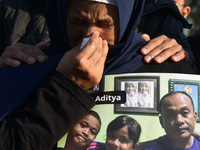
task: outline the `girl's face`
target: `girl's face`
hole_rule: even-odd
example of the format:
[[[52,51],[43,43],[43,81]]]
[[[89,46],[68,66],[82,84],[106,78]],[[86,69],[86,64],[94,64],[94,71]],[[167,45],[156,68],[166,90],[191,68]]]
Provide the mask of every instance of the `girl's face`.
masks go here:
[[[148,88],[147,84],[143,83],[140,87],[140,91],[143,93],[148,92],[149,88]]]
[[[135,88],[133,84],[129,84],[126,89],[127,92],[130,93],[135,91]]]
[[[80,148],[78,149],[83,149],[89,146],[91,142],[95,139],[100,129],[100,124],[99,122],[94,116],[90,115],[86,115],[77,123],[75,125],[69,132],[68,134],[68,138],[71,144],[75,145],[75,146]]]
[[[112,131],[108,133],[106,143],[106,150],[132,150],[133,148],[134,143],[133,142],[129,137],[128,133],[128,129],[127,126],[124,127],[116,131]]]

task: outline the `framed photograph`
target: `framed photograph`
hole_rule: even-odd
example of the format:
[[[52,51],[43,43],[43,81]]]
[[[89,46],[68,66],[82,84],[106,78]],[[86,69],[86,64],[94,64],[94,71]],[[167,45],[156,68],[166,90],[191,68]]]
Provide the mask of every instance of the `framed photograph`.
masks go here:
[[[87,90],[88,93],[103,92],[104,90],[104,85],[105,77],[103,76],[99,84],[98,84]]]
[[[126,93],[126,102],[123,104],[116,104],[114,105],[114,109],[115,113],[148,113],[157,114],[158,112],[159,95],[160,83],[160,78],[156,76],[131,76],[127,77],[116,77],[115,80],[115,90],[119,90],[127,92]]]
[[[198,120],[196,121],[200,122],[200,81],[183,80],[171,79],[169,81],[169,91],[183,91],[187,93],[192,97],[194,105],[194,109],[196,113],[197,111],[198,116]]]

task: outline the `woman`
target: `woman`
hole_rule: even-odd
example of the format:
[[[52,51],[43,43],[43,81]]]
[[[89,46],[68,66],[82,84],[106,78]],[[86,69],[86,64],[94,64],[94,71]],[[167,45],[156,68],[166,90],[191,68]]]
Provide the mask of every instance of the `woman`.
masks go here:
[[[93,141],[96,137],[96,136],[99,132],[101,127],[101,121],[99,115],[94,111],[90,110],[82,119],[80,119],[68,133],[67,140],[66,138],[66,143],[64,148],[58,148],[60,150],[85,150]],[[58,149],[57,148],[57,145],[56,147],[55,145],[54,150]]]
[[[95,48],[91,49],[95,53],[109,48],[109,50],[105,64],[104,75],[111,74],[130,73],[134,72],[157,71],[160,69],[164,72],[168,70],[167,72],[185,72],[186,68],[190,71],[190,67],[186,67],[183,63],[172,63],[174,64],[162,63],[166,66],[152,64],[148,65],[144,65],[143,58],[139,50],[147,43],[135,31],[140,18],[145,0],[131,0],[128,2],[119,0],[115,0],[115,4],[110,4],[110,0],[104,0],[100,2],[96,0],[48,0],[46,7],[46,18],[49,29],[51,42],[48,51],[51,56],[43,63],[37,63],[33,66],[22,65],[19,69],[3,68],[0,72],[1,76],[0,81],[0,91],[6,91],[0,93],[0,97],[5,98],[0,104],[2,107],[0,114],[0,120],[21,105],[27,100],[36,89],[42,85],[56,69],[62,58],[66,52],[70,52],[68,54],[73,56],[80,52],[80,46],[81,40],[85,37],[93,36],[85,46],[84,49],[88,50],[92,42],[96,41]],[[97,18],[96,23],[92,22],[91,16],[98,16],[95,14],[101,14],[105,13],[101,16],[107,16],[102,23],[102,18]],[[65,66],[61,66],[61,68],[70,67],[70,64],[65,64]],[[77,80],[76,76],[74,76],[73,80]],[[114,29],[114,31],[110,30],[107,32],[108,29]],[[92,61],[97,59],[92,57]],[[85,13],[86,19],[83,18]],[[94,31],[94,27],[98,30]],[[13,74],[15,74],[15,78],[13,78]],[[81,58],[85,57],[82,54]],[[77,14],[78,11],[81,15]],[[101,8],[104,8],[103,12]],[[87,10],[93,10],[90,12]],[[83,34],[82,32],[88,32]],[[101,30],[98,29],[104,29],[106,30]],[[94,9],[96,7],[99,9]],[[182,66],[184,66],[182,71]],[[14,86],[7,86],[12,85]]]
[[[106,142],[105,144],[97,142],[92,142],[87,150],[128,150],[133,150],[138,148],[139,146],[138,141],[140,136],[141,130],[141,128],[137,121],[132,118],[128,116],[119,116],[110,122],[107,128],[107,137]]]
[[[126,99],[126,103],[124,105],[127,107],[137,107],[138,106],[137,101],[137,95],[136,91],[137,91],[135,86],[133,82],[125,82],[125,89],[127,98]]]
[[[138,85],[139,85],[138,88],[138,106],[141,107],[150,107],[152,108],[153,106],[151,102],[152,98],[151,96],[150,85],[149,85],[145,82],[139,82]]]

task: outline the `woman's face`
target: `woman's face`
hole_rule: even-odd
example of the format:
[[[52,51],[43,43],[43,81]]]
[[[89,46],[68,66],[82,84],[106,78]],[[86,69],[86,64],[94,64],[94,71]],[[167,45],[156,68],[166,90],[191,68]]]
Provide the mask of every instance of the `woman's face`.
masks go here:
[[[134,143],[133,142],[129,137],[128,133],[128,129],[127,126],[124,127],[116,131],[112,131],[107,134],[106,146],[106,150],[132,150],[133,148]]]
[[[140,87],[140,91],[143,93],[148,92],[149,88],[148,88],[147,84],[143,83]]]
[[[133,84],[128,84],[127,88],[126,89],[127,92],[130,93],[135,91],[135,88]]]
[[[99,32],[99,35],[102,39],[107,41],[110,45],[114,45],[118,42],[119,32],[119,22],[118,11],[117,7],[112,5],[101,3],[96,2],[92,2],[85,0],[73,0],[68,10],[67,15],[66,27],[67,33],[68,38],[70,46],[73,47],[80,43],[82,43],[81,42],[83,38],[91,36],[95,31]]]
[[[78,149],[82,149],[88,147],[93,140],[94,140],[100,129],[100,124],[99,122],[94,116],[90,115],[86,115],[77,123],[76,123],[74,127],[69,131],[68,136],[69,141],[73,143],[70,143],[76,145],[76,147],[81,147]]]

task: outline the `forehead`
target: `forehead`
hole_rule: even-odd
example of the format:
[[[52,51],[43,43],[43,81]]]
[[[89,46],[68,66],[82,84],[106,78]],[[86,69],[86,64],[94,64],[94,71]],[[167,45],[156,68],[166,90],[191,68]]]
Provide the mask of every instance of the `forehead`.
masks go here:
[[[100,128],[100,123],[98,119],[91,115],[87,115],[83,117],[79,122],[84,122],[91,126],[92,127],[96,128]]]
[[[168,98],[167,96],[163,102],[162,106],[162,110],[177,109],[187,108],[188,109],[193,110],[193,106],[190,98],[184,94],[180,93],[176,93],[176,94],[168,96]]]
[[[119,137],[127,137],[128,139],[129,136],[128,131],[128,127],[126,126],[119,129],[120,130],[110,131],[110,133],[114,133],[115,134]]]
[[[82,11],[87,12],[98,13],[96,12],[101,13],[106,13],[104,12],[108,13],[113,11],[117,11],[116,10],[117,7],[113,5],[97,2],[84,0],[83,0],[72,0],[70,3],[69,11],[70,9],[71,11],[74,10],[73,12],[82,12]]]
[[[184,4],[185,2],[185,0],[172,0],[176,3],[179,3]]]

